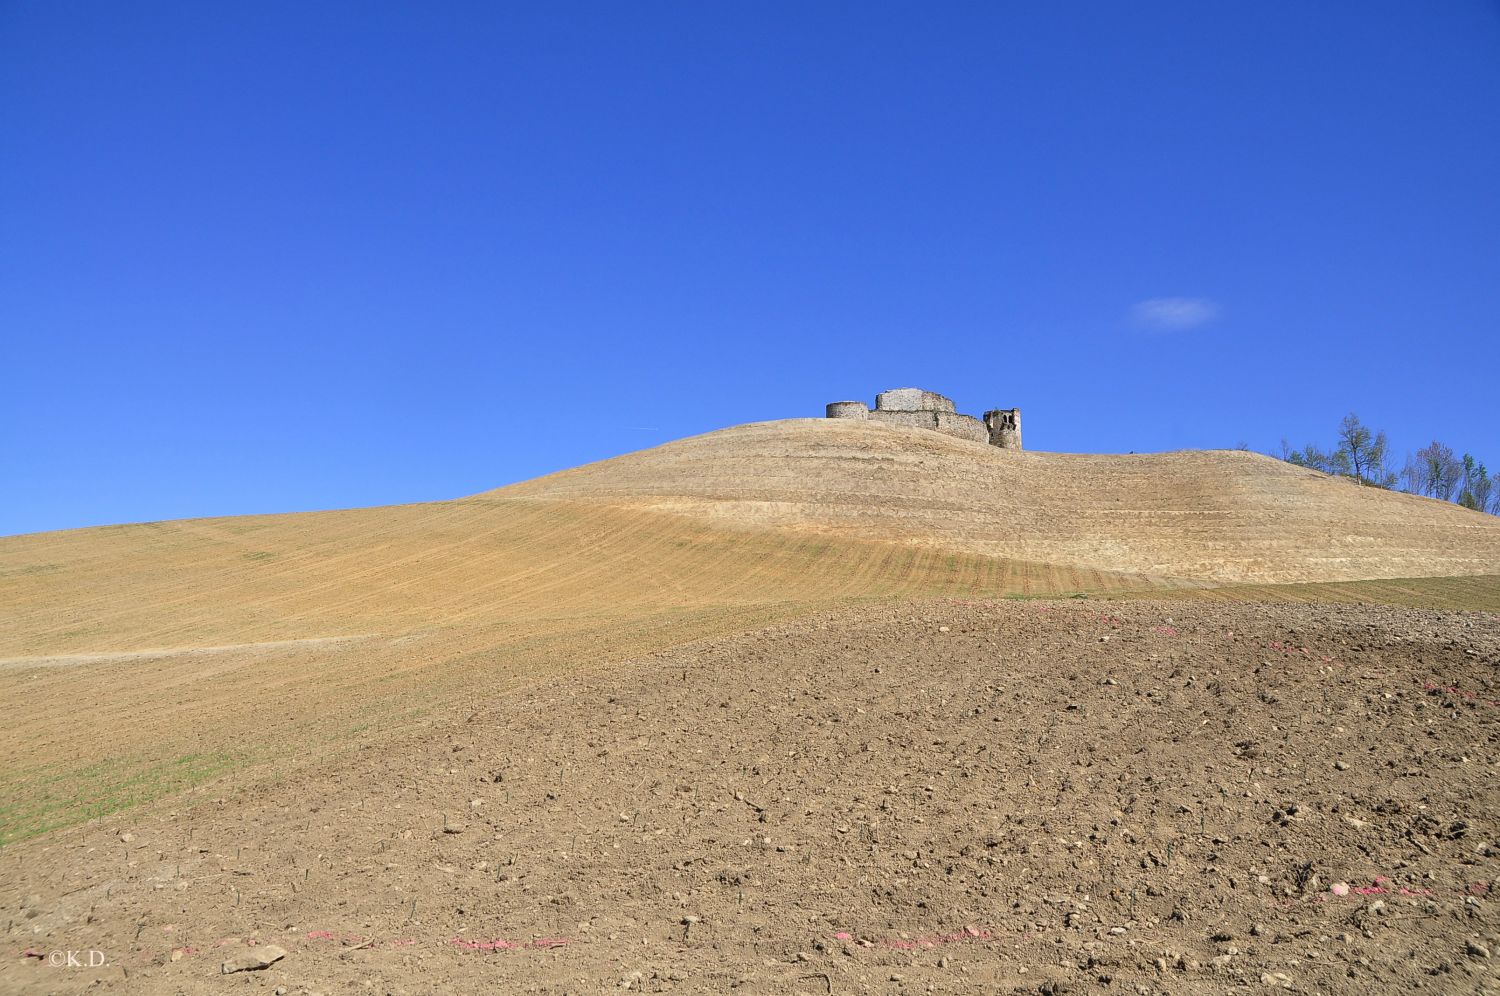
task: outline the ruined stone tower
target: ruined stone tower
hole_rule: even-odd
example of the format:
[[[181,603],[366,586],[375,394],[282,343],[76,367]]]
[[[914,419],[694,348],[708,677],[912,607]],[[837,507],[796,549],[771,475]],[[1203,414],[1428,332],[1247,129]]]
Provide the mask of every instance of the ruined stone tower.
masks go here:
[[[1020,408],[993,410],[985,412],[984,422],[988,430],[990,443],[1001,448],[1021,450],[1022,446],[1020,415]]]
[[[880,421],[929,429],[950,435],[1007,449],[1021,449],[1020,409],[993,410],[986,413],[983,422],[971,416],[958,413],[952,400],[942,395],[916,388],[899,388],[877,394],[875,408],[871,409],[863,401],[838,401],[826,405],[826,417]]]

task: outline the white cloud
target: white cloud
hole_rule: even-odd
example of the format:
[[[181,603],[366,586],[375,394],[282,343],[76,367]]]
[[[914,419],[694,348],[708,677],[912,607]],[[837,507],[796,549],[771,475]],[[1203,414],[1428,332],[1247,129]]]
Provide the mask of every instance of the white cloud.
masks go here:
[[[1145,300],[1137,303],[1131,311],[1136,325],[1147,330],[1162,332],[1182,331],[1199,327],[1214,321],[1219,315],[1219,308],[1212,300],[1203,298],[1164,297]]]

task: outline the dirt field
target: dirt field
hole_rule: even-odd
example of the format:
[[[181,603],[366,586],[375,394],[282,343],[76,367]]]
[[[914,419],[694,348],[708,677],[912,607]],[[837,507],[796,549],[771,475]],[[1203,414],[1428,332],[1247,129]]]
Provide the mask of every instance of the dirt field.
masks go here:
[[[1492,888],[1497,870],[1500,622],[1493,615],[1347,606],[1142,602],[950,601],[827,613],[598,670],[544,679],[431,716],[425,729],[277,779],[244,775],[158,806],[9,847],[0,856],[7,944],[43,954],[0,961],[0,988],[24,992],[83,992],[96,977],[116,992],[465,992],[724,991],[747,992],[1239,992],[1497,991]],[[288,952],[266,970],[223,976],[220,965],[258,940]],[[49,968],[47,952],[104,951],[109,967]]]
[[[681,517],[554,502],[503,499],[310,514],[144,524],[0,539],[0,680],[16,693],[0,700],[0,844],[166,795],[247,765],[295,766],[316,755],[346,751],[359,732],[416,726],[449,703],[473,701],[539,675],[557,675],[843,603],[940,594],[989,595],[1121,590],[1176,582],[795,533],[715,529]]]
[[[927,432],[809,421],[739,427],[468,499],[389,508],[152,523],[0,539],[0,992],[256,992],[1064,992],[1369,991],[1500,992],[1492,977],[1500,589],[1500,522],[1439,503],[1355,487],[1242,453],[1106,457],[1006,453]],[[285,952],[265,968],[222,973],[269,944]]]

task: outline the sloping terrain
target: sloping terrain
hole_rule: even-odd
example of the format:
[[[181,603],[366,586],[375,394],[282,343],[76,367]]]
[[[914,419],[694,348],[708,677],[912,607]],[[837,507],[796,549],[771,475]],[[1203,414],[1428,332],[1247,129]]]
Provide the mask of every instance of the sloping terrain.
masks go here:
[[[1194,451],[1120,456],[1007,451],[919,429],[849,420],[803,419],[745,425],[699,436],[512,486],[490,494],[576,500],[665,510],[723,523],[754,523],[820,533],[893,540],[934,548],[1127,572],[1229,582],[1298,582],[1500,573],[1500,520],[1443,502],[1365,487],[1250,452]]]
[[[0,539],[0,678],[10,689],[0,713],[0,843],[151,798],[251,762],[292,763],[339,748],[351,731],[411,723],[446,702],[484,697],[536,673],[557,674],[843,602],[904,596],[1038,594],[1142,587],[1149,579],[805,534],[728,530],[653,512],[507,498],[304,514],[152,523]]]
[[[0,539],[0,938],[0,992],[216,992],[226,987],[304,992],[685,991],[982,991],[1132,984],[1147,991],[1230,991],[1251,983],[1333,993],[1341,980],[1470,992],[1490,979],[1475,952],[1495,946],[1487,904],[1495,847],[1497,523],[1447,505],[1361,488],[1244,453],[1185,453],[1116,458],[1004,452],[918,430],[808,420],[739,427],[462,500],[349,511],[161,522]],[[263,973],[219,974],[254,939],[289,952]],[[102,951],[107,964],[76,971],[48,959],[65,951]],[[1424,610],[1331,607],[1333,602],[1385,602]]]
[[[840,542],[796,532],[731,530],[639,510],[509,497],[325,512],[159,522],[0,538],[0,575],[7,611],[0,619],[0,657],[271,641],[381,632],[398,633],[429,626],[548,620],[564,616],[607,617],[712,606],[925,593],[1058,592],[1140,585],[1141,579],[1098,569],[1033,564],[867,542]]]
[[[1500,992],[1495,970],[1500,740],[1500,625],[1495,617],[1371,607],[1136,602],[946,601],[822,613],[741,636],[704,641],[614,667],[542,677],[437,713],[426,728],[389,740],[358,737],[355,750],[274,779],[238,777],[143,812],[104,819],[0,851],[0,905],[6,912],[0,991],[169,993],[314,992],[1160,993]],[[250,980],[221,968],[270,944],[286,954]],[[91,970],[48,967],[53,950],[99,951],[110,963]]]

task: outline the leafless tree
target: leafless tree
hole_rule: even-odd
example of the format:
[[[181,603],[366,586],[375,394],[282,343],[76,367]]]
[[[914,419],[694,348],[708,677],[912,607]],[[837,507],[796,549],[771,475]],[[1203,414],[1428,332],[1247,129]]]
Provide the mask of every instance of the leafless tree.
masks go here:
[[[1446,501],[1452,500],[1462,474],[1462,464],[1455,456],[1451,448],[1434,440],[1428,446],[1416,451],[1419,492]]]
[[[1420,494],[1425,493],[1424,484],[1424,476],[1421,463],[1409,453],[1399,474],[1402,490],[1414,494]]]
[[[1349,474],[1362,483],[1389,488],[1395,486],[1395,476],[1386,466],[1388,443],[1385,431],[1375,431],[1364,425],[1356,414],[1351,412],[1341,422],[1338,436],[1339,444],[1335,454],[1346,467]]]

